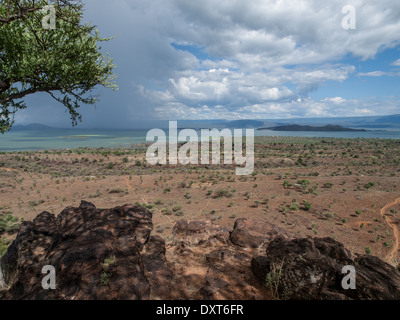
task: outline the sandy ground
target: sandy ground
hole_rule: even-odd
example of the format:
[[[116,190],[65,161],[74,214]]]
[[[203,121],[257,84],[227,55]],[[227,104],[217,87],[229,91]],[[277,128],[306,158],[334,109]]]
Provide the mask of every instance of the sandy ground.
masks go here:
[[[241,177],[235,175],[234,166],[193,165],[189,166],[149,166],[145,160],[146,147],[138,146],[127,149],[78,149],[74,150],[9,153],[0,153],[0,220],[9,215],[26,220],[33,220],[42,210],[58,214],[67,206],[78,206],[81,200],[90,201],[100,208],[106,208],[138,202],[147,206],[153,213],[154,233],[163,237],[168,243],[173,241],[172,230],[175,223],[181,219],[210,219],[232,229],[235,219],[249,217],[267,220],[302,236],[331,237],[341,242],[352,252],[362,254],[369,248],[374,255],[396,264],[398,257],[398,226],[400,219],[400,203],[395,201],[400,197],[400,140],[362,140],[295,138],[264,138],[256,139],[256,166],[253,175]],[[4,239],[13,240],[15,233],[2,233]],[[307,202],[312,206],[307,211]]]

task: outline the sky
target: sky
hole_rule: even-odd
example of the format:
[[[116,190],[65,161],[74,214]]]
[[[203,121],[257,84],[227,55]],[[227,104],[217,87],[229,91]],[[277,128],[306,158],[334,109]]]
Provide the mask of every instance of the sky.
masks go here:
[[[84,20],[97,26],[102,37],[115,36],[112,40],[102,44],[102,51],[114,58],[116,79],[119,88],[117,92],[100,87],[94,90],[100,100],[95,107],[83,105],[80,109],[84,120],[78,127],[131,128],[136,123],[146,120],[217,119],[273,119],[387,115],[400,113],[400,0],[332,0],[328,1],[312,0],[196,0],[85,0]],[[16,112],[16,124],[40,123],[56,126],[72,126],[64,107],[45,94],[35,94],[26,99],[28,109]],[[346,5],[355,8],[355,21],[349,11],[342,11]]]

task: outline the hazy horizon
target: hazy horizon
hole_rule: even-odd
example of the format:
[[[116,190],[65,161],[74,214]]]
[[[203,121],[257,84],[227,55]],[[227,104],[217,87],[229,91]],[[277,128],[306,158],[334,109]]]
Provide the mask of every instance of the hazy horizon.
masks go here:
[[[400,114],[391,114],[389,115],[371,116],[337,117],[312,117],[272,119],[259,119],[253,118],[232,120],[224,119],[185,119],[179,120],[170,119],[156,120],[152,119],[137,121],[131,121],[131,125],[127,127],[123,127],[114,125],[104,127],[100,126],[88,126],[83,122],[74,127],[72,125],[60,126],[55,126],[50,123],[42,122],[36,122],[21,124],[17,124],[10,130],[12,131],[20,128],[34,126],[43,126],[56,129],[93,130],[97,129],[112,130],[138,130],[149,129],[159,127],[168,127],[168,121],[176,121],[183,126],[187,126],[200,127],[202,124],[206,127],[214,125],[219,126],[226,124],[237,122],[249,122],[253,121],[264,122],[264,124],[307,124],[316,126],[329,124],[334,125],[343,125],[359,127],[366,126],[376,123],[376,126],[383,125],[390,127],[400,128],[400,123],[396,122],[396,118],[400,116]],[[391,118],[396,117],[395,120]],[[390,121],[388,122],[381,122],[383,121]]]

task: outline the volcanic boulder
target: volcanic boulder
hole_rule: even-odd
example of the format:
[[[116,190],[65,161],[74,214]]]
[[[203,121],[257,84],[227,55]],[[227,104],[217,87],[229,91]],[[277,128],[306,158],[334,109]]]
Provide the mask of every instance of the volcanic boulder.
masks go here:
[[[263,283],[277,288],[276,292],[277,298],[303,300],[357,299],[390,300],[400,298],[400,273],[395,268],[376,257],[364,255],[353,259],[351,253],[340,243],[330,238],[308,238],[288,240],[281,238],[276,238],[267,246],[266,255],[252,259],[252,270],[255,276]],[[354,266],[356,274],[356,289],[343,289],[342,282],[347,273],[342,273],[344,266]]]
[[[263,220],[242,218],[236,220],[233,231],[231,232],[230,237],[231,242],[236,245],[247,248],[253,248],[266,247],[269,243],[272,240],[279,236],[280,237],[289,238],[290,234],[280,227]]]
[[[200,242],[200,243],[214,239],[217,239],[223,242],[228,242],[229,234],[229,230],[226,228],[215,224],[210,220],[204,220],[200,219],[196,220],[190,220],[182,219],[176,223],[173,229],[173,234],[178,240],[185,241],[196,244]]]
[[[2,299],[148,299],[150,295],[150,288],[149,281],[146,277],[142,256],[142,252],[150,237],[150,233],[153,228],[151,211],[139,206],[123,206],[110,209],[97,209],[93,204],[83,201],[78,208],[68,207],[62,211],[58,217],[46,212],[41,213],[31,222],[24,222],[15,240],[1,260],[1,264],[6,282],[10,288],[3,295]],[[42,273],[42,268],[47,265],[54,266],[56,273],[56,290],[44,290],[42,286],[42,279],[47,275]],[[151,260],[163,259],[161,255],[153,254]],[[153,261],[153,265],[158,263]]]

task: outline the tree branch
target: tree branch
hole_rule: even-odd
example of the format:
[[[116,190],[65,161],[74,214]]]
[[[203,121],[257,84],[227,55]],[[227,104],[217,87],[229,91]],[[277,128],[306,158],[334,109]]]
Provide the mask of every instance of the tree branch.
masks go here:
[[[13,100],[20,99],[26,96],[27,95],[39,92],[43,92],[54,91],[62,90],[62,88],[60,87],[45,87],[41,88],[31,88],[27,90],[19,92],[19,93],[12,94],[8,96],[5,98],[0,98],[0,104],[3,104],[9,102]]]
[[[0,17],[0,23],[4,24],[8,24],[16,20],[24,18],[28,15],[27,14],[40,10],[42,9],[40,8],[23,8],[23,10],[18,13],[11,16],[6,17],[8,18]]]

